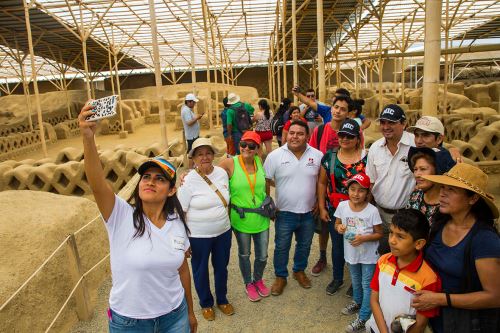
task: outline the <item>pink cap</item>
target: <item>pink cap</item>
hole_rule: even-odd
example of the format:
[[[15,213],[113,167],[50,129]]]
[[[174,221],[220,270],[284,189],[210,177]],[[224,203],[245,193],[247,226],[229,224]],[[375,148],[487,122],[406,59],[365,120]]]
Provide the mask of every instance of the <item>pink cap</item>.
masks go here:
[[[356,182],[361,186],[364,188],[369,189],[370,185],[370,180],[369,176],[364,173],[359,173],[355,175],[347,181],[347,186],[349,186],[352,182]]]

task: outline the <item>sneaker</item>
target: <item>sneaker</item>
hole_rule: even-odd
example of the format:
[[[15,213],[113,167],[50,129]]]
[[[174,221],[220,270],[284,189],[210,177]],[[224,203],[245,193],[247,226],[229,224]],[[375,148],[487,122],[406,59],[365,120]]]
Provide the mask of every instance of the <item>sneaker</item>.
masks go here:
[[[354,302],[353,302],[349,304],[341,310],[341,314],[346,315],[350,315],[354,314],[358,312],[360,308],[360,305]]]
[[[250,301],[255,302],[260,301],[261,298],[258,292],[256,287],[253,283],[249,283],[246,287],[246,293]]]
[[[352,283],[351,285],[347,291],[346,292],[345,296],[349,298],[352,298],[353,296],[353,290]]]
[[[267,297],[270,295],[270,291],[268,287],[265,284],[263,279],[260,280],[253,283],[256,288],[258,293],[261,297]]]
[[[319,259],[312,269],[311,271],[311,275],[315,276],[319,276],[322,271],[324,270],[327,265],[327,264],[326,260],[320,259]]]
[[[329,295],[333,295],[337,293],[339,289],[343,286],[343,281],[332,280],[330,284],[326,287],[326,293]]]
[[[366,330],[365,325],[366,321],[356,318],[355,320],[350,323],[347,327],[345,331],[347,333],[354,333],[365,332]]]

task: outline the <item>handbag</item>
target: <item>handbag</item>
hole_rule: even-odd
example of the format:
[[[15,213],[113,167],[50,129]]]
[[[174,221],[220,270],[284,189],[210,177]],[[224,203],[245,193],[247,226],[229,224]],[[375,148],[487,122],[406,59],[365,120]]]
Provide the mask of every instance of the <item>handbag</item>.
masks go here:
[[[266,196],[262,203],[261,204],[258,208],[246,208],[237,206],[231,203],[231,208],[233,208],[239,215],[241,219],[245,218],[245,212],[257,213],[258,214],[268,218],[273,219],[276,217],[276,206],[271,196]]]

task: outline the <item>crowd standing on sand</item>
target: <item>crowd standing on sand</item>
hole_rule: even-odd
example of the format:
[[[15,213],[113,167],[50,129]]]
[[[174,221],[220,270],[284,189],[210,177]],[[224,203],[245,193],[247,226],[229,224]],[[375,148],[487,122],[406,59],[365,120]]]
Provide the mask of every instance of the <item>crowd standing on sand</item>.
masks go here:
[[[313,88],[303,93],[298,86],[291,91],[302,103],[297,107],[286,97],[274,114],[267,100],[259,100],[257,111],[233,92],[226,96],[221,114],[227,156],[214,166],[215,148],[209,138],[199,138],[199,119],[204,115],[193,111],[198,100],[194,94],[187,94],[181,112],[191,170],[183,174],[176,188],[177,170],[162,157],[150,159],[139,167],[140,180],[129,203],[115,195],[105,181],[94,140],[95,124],[84,119],[92,113],[92,106],[85,106],[78,117],[84,145],[86,175],[105,223],[110,242],[112,281],[108,315],[110,332],[196,332],[197,322],[192,300],[189,258],[203,319],[215,320],[215,305],[226,316],[237,312],[227,298],[241,292],[227,289],[229,256],[234,232],[244,291],[251,302],[283,294],[288,283],[288,264],[292,240],[295,236],[292,275],[300,287],[308,289],[314,285],[308,275],[319,276],[326,268],[328,238],[332,241],[332,281],[325,287],[327,295],[338,295],[341,288],[350,284],[345,295],[353,299],[340,313],[347,316],[356,315],[346,328],[345,332],[423,332],[429,329],[437,333],[500,332],[500,238],[494,223],[500,214],[492,196],[486,192],[489,177],[478,167],[463,162],[457,150],[443,148],[444,128],[439,119],[425,115],[409,128],[404,110],[395,104],[385,106],[377,119],[383,136],[365,150],[363,130],[371,124],[362,114],[363,100],[352,100],[348,90],[338,89],[330,107],[317,101]],[[263,278],[268,259],[269,227],[275,227],[273,262],[275,279],[270,286]],[[315,231],[319,237],[320,259],[309,269],[309,256]],[[215,279],[215,300],[210,289],[210,275]],[[346,263],[350,273],[350,283],[343,277]],[[253,264],[250,259],[252,242],[255,254]],[[272,151],[272,137],[280,147]],[[274,200],[270,195],[272,186],[275,190]]]

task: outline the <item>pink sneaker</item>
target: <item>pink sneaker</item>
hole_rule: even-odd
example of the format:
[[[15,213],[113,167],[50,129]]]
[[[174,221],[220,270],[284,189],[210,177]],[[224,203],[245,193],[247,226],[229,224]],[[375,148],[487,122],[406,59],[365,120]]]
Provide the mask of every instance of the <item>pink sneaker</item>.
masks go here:
[[[261,297],[267,297],[270,295],[270,291],[268,287],[265,284],[263,279],[260,280],[255,282],[254,283],[258,293]]]
[[[246,291],[247,295],[250,300],[250,301],[255,302],[260,301],[261,297],[260,297],[255,285],[253,283],[249,283],[246,287]]]

